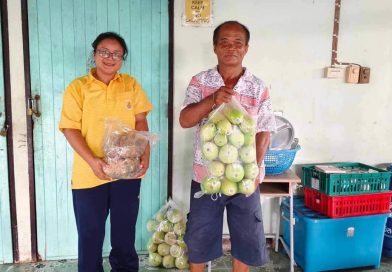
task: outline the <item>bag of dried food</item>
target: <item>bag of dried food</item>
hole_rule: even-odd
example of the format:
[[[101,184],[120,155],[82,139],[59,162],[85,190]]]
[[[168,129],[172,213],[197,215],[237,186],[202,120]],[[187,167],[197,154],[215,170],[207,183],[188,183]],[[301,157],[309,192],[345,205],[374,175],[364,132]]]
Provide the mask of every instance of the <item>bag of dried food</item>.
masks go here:
[[[114,179],[128,179],[137,178],[140,173],[141,173],[140,158],[143,154],[148,144],[152,147],[159,139],[159,135],[145,131],[138,131],[131,128],[116,118],[107,118],[105,121],[105,134],[103,142],[103,148],[107,165],[103,169],[108,176]]]

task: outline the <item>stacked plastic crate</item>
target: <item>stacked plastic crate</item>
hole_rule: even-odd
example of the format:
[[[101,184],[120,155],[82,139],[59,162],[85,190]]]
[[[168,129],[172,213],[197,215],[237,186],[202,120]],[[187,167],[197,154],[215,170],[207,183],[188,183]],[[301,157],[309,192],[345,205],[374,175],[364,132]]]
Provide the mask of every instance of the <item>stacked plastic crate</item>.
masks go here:
[[[336,163],[331,164],[306,166],[303,167],[303,181],[305,188],[305,206],[315,210],[332,218],[337,218],[353,216],[359,216],[384,213],[389,213],[390,209],[390,201],[392,194],[389,190],[391,172],[360,163]]]
[[[294,204],[294,253],[295,261],[306,272],[327,271],[331,270],[370,266],[378,269],[380,265],[383,239],[385,224],[390,212],[389,207],[392,194],[389,190],[390,179],[391,173],[387,171],[359,163],[334,163],[326,165],[308,165],[303,167],[303,177],[302,181],[305,187],[305,197],[296,197]],[[288,220],[283,220],[283,239],[289,245],[290,237]],[[288,218],[288,204],[285,200],[282,204],[282,219]]]

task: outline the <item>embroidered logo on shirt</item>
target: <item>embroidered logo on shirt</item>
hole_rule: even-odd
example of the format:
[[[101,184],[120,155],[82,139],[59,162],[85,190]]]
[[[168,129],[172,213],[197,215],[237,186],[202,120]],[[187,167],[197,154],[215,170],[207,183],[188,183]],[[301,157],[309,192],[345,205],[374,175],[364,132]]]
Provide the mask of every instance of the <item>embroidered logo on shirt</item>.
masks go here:
[[[126,100],[125,102],[125,106],[127,110],[131,110],[132,109],[132,105],[130,101],[131,100]]]

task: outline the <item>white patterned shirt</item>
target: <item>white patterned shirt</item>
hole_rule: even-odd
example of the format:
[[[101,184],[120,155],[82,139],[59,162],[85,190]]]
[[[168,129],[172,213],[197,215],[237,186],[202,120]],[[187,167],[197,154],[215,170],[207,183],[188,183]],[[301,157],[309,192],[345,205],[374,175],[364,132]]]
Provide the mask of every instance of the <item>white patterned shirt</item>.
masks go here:
[[[256,133],[263,131],[271,131],[275,130],[275,120],[272,108],[268,89],[266,85],[263,81],[252,74],[245,68],[244,72],[233,89],[237,93],[235,97],[249,114],[257,120],[256,124]],[[204,71],[192,77],[186,91],[186,96],[182,108],[194,103],[197,103],[209,96],[223,86],[226,86],[216,67],[205,71]],[[196,127],[195,133],[194,150],[193,175],[193,180],[200,182],[207,174],[202,155],[199,135],[201,126],[207,122],[208,118],[203,118]],[[265,173],[263,165],[260,170],[260,173]],[[265,175],[261,175],[260,182],[264,176]]]

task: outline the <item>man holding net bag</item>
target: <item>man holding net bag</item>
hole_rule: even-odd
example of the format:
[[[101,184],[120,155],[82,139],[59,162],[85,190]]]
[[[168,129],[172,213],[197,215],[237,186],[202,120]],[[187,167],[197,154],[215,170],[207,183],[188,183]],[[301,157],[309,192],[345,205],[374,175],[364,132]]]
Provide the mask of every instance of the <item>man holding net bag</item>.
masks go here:
[[[251,74],[242,64],[243,59],[247,52],[250,36],[248,28],[237,21],[227,21],[218,26],[214,31],[213,40],[214,51],[217,56],[218,64],[215,68],[202,72],[193,77],[187,89],[186,96],[179,120],[182,127],[187,128],[196,127],[195,147],[191,193],[190,211],[186,229],[185,240],[188,246],[188,252],[191,272],[204,271],[205,263],[222,256],[222,248],[223,213],[226,207],[229,231],[232,246],[231,251],[233,258],[233,271],[249,271],[249,266],[261,266],[268,261],[261,214],[259,184],[264,176],[263,158],[269,144],[270,132],[275,128],[275,124],[268,91],[263,81]],[[255,120],[255,134],[253,138],[256,147],[255,158],[259,168],[252,184],[252,194],[234,194],[230,196],[224,194],[217,198],[213,198],[206,193],[200,197],[194,197],[196,193],[204,190],[200,183],[206,178],[206,172],[205,153],[201,146],[203,139],[200,135],[200,130],[208,121],[208,116],[212,111],[230,103],[234,99],[238,101],[243,109]],[[214,153],[212,160],[216,158]]]

